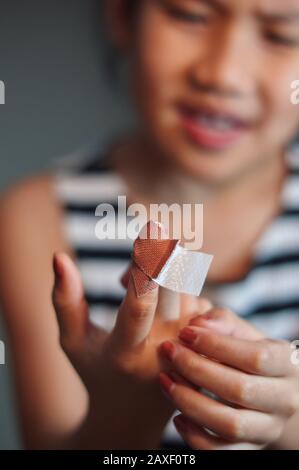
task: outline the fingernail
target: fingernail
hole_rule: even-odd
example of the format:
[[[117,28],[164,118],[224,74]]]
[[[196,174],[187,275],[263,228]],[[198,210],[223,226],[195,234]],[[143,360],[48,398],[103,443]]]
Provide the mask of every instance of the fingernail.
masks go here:
[[[222,327],[222,325],[221,321],[212,319],[203,319],[202,322],[201,326],[208,329],[211,329],[220,330],[218,329]]]
[[[202,318],[198,319],[194,322],[194,326],[199,326],[203,328],[210,329],[219,329],[220,326],[221,328],[221,322],[218,320],[211,319],[207,318]],[[191,319],[190,325],[192,325],[193,323],[193,321]]]
[[[165,341],[167,342],[162,343],[161,347],[161,351],[164,356],[170,361],[172,361],[173,358],[175,353],[175,347],[173,343],[169,341]]]
[[[59,257],[55,254],[54,253],[53,262],[53,267],[55,274],[57,278],[61,278],[63,275],[63,266],[59,259]]]
[[[127,289],[128,287],[129,280],[131,273],[131,266],[129,266],[121,276],[120,279],[119,279],[122,286]]]
[[[172,391],[175,384],[173,380],[172,381],[168,375],[164,373],[160,373],[159,376],[159,380],[163,390],[166,394],[168,396],[170,396]]]
[[[195,340],[197,337],[197,333],[193,330],[190,328],[186,327],[182,329],[179,334],[179,338],[185,342],[185,343],[192,344]]]

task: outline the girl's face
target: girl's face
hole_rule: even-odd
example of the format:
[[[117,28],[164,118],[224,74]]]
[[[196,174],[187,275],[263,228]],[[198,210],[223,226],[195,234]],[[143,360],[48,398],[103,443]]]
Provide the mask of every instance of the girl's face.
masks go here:
[[[270,157],[275,158],[299,130],[299,107],[291,103],[291,83],[299,77],[299,0],[144,0],[140,3],[131,44],[132,87],[141,116],[151,137],[162,153],[177,164],[181,169],[207,181],[217,183],[226,181],[252,169]]]

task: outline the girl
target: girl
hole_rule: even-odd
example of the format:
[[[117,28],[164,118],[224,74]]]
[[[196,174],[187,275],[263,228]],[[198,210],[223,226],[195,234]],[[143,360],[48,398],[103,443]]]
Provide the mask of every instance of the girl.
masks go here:
[[[195,449],[244,448],[299,448],[298,436],[294,431],[299,418],[299,374],[290,341],[299,335],[299,208],[298,181],[299,156],[293,143],[299,126],[299,108],[290,103],[290,85],[298,77],[299,57],[299,0],[108,0],[105,17],[110,37],[129,65],[130,88],[140,119],[134,131],[97,151],[63,163],[61,167],[17,185],[5,194],[1,203],[1,294],[12,350],[17,399],[24,444],[28,448],[151,448],[184,443]],[[159,315],[158,288],[137,299],[130,279],[125,295],[117,280],[129,261],[132,246],[118,240],[99,244],[94,235],[94,209],[100,201],[113,202],[125,187],[130,201],[144,204],[200,202],[204,204],[204,241],[202,250],[215,256],[205,288],[205,299],[181,298],[180,320],[168,323]],[[175,421],[176,431],[170,419],[176,409],[181,412]],[[55,287],[51,266],[54,252]]]

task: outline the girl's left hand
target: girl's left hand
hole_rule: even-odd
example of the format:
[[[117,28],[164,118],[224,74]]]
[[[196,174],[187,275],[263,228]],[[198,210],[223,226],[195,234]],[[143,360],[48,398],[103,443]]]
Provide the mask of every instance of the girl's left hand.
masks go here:
[[[164,342],[161,346],[162,357],[167,360],[165,364],[167,373],[160,373],[160,384],[174,406],[183,413],[173,419],[178,431],[190,447],[194,449],[262,448],[277,440],[281,434],[289,418],[299,410],[299,367],[292,363],[291,356],[293,352],[288,341],[268,339],[247,322],[226,309],[214,308],[192,320],[187,328],[183,328],[178,336],[181,341]],[[219,401],[202,393],[200,386],[216,395]]]

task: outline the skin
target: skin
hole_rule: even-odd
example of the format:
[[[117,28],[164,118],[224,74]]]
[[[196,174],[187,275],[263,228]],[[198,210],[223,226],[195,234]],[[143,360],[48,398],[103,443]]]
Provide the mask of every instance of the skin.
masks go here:
[[[140,9],[135,30],[128,39],[132,64],[132,90],[146,127],[152,145],[157,144],[160,164],[161,154],[184,173],[190,173],[202,182],[219,185],[226,183],[239,182],[243,175],[246,180],[252,171],[260,172],[264,163],[270,168],[276,158],[280,158],[282,149],[298,130],[298,109],[290,103],[290,84],[297,75],[299,59],[299,43],[298,22],[286,21],[272,21],[265,15],[298,11],[298,1],[290,0],[282,3],[278,0],[228,0],[204,2],[196,0],[184,2],[180,0],[144,0]],[[196,147],[183,133],[177,108],[179,103],[201,104],[231,111],[247,121],[249,125],[248,133],[235,145],[223,152],[212,152]],[[193,22],[184,18],[184,14],[193,15]],[[286,40],[294,41],[294,45],[284,44]],[[174,9],[181,10],[175,16]],[[287,124],[281,127],[281,121]],[[219,42],[221,36],[221,48]]]
[[[195,326],[206,338],[206,347],[218,341],[227,355],[220,357],[220,369],[226,379],[223,385],[214,374],[213,348],[207,349],[206,369],[209,382],[202,385],[220,394],[235,393],[219,414],[221,404],[194,391],[194,386],[199,379],[198,368],[203,366],[200,342],[193,351],[179,339],[179,330],[188,323],[195,309],[201,314],[213,307],[206,299],[204,306],[189,299],[181,308],[181,320],[170,328],[160,322],[152,298],[145,314],[142,305],[136,303],[131,290],[119,317],[124,335],[120,335],[119,324],[110,336],[89,327],[79,274],[67,254],[59,254],[60,281],[51,268],[54,253],[66,253],[76,259],[63,234],[63,215],[55,196],[50,175],[40,175],[13,187],[2,197],[0,207],[1,226],[0,237],[0,292],[12,353],[18,407],[25,446],[29,448],[121,448],[157,448],[164,425],[174,409],[179,409],[193,430],[178,429],[192,448],[217,448],[230,445],[264,446],[299,447],[291,431],[296,421],[298,381],[286,358],[287,343],[268,340],[232,314],[226,315],[218,328],[207,323]],[[281,10],[281,2],[277,0],[223,0],[221,10],[212,2],[168,0],[142,0],[133,27],[125,13],[123,0],[108,0],[107,5],[107,22],[112,38],[131,64],[131,89],[143,126],[120,149],[119,171],[127,181],[134,197],[148,204],[152,201],[199,201],[205,204],[204,249],[216,255],[209,279],[235,279],[247,270],[255,241],[278,210],[285,171],[282,156],[284,148],[298,128],[299,118],[298,108],[290,105],[290,82],[295,79],[299,64],[298,25],[260,21],[260,12]],[[182,131],[177,106],[181,101],[231,109],[250,122],[250,130],[227,151],[209,151],[194,144]],[[177,373],[169,402],[161,393],[157,377],[160,369]],[[172,341],[180,350],[171,363],[158,354],[158,346],[166,339]],[[168,8],[182,7],[198,17],[195,22],[179,19]],[[292,13],[299,8],[298,0],[284,0],[283,9]],[[153,424],[151,413],[134,413],[135,409],[151,410],[154,405],[159,411]],[[263,369],[255,368],[260,362],[260,354],[271,357],[271,364],[263,359]],[[207,436],[203,426],[216,431],[217,437]],[[134,410],[126,408],[134,390]],[[116,435],[117,423],[125,423],[120,436]],[[148,376],[144,374],[144,363],[150,364]],[[271,366],[279,363],[279,376]],[[250,360],[252,383],[247,377]],[[228,390],[228,376],[235,386]],[[230,350],[233,335],[236,347]],[[273,394],[273,385],[282,393]],[[151,423],[143,434],[144,423]],[[119,395],[118,390],[123,390],[123,402]],[[264,397],[271,408],[265,409]],[[248,388],[251,392],[250,400],[245,392]],[[149,394],[145,403],[145,387]],[[208,20],[203,26],[202,15]],[[219,45],[218,33],[223,39]]]
[[[209,450],[245,448],[249,449],[274,448],[279,446],[279,439],[288,425],[291,437],[286,448],[299,448],[296,442],[294,422],[287,424],[299,409],[299,368],[290,361],[291,350],[288,342],[281,340],[270,340],[228,310],[214,308],[190,322],[191,326],[180,331],[179,340],[173,343],[162,343],[161,352],[167,364],[168,373],[160,373],[160,379],[163,389],[170,400],[182,412],[174,421],[179,433],[192,448]],[[194,387],[203,387],[220,397],[221,401],[217,402],[201,393]],[[214,432],[214,437],[208,433],[207,429]],[[189,336],[185,336],[187,329]],[[193,334],[190,339],[190,330]]]

